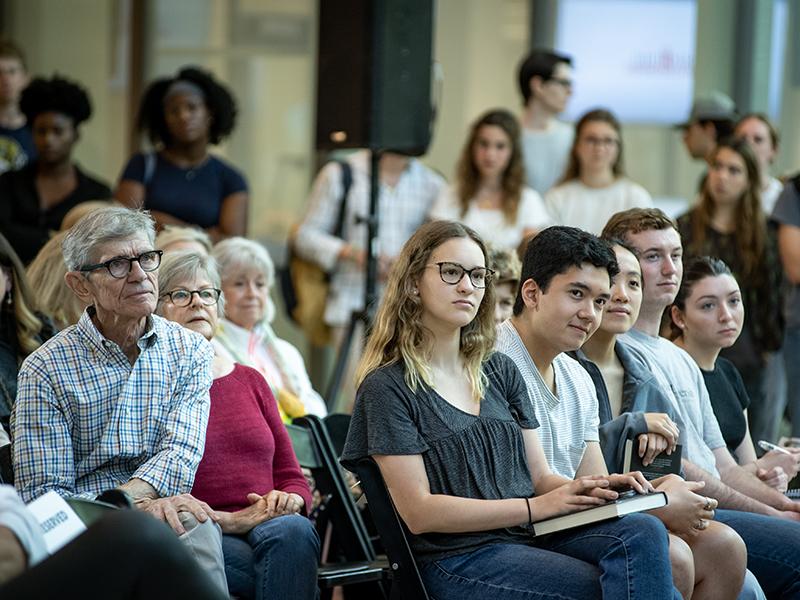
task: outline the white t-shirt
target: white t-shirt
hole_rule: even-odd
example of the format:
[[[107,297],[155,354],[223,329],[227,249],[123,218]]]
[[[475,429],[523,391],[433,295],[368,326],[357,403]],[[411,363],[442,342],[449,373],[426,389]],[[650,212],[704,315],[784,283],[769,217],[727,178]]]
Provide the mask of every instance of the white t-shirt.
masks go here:
[[[684,440],[683,457],[715,476],[719,477],[713,450],[726,446],[711,404],[703,376],[696,363],[688,353],[664,338],[651,336],[636,329],[631,329],[621,337],[624,342],[637,350],[655,376],[662,389],[673,402],[674,411]]]
[[[762,207],[764,212],[769,217],[772,213],[778,198],[783,190],[783,185],[780,180],[774,177],[771,177],[767,188],[761,190]]]
[[[587,442],[599,442],[599,411],[595,387],[590,376],[577,361],[562,353],[553,360],[556,394],[552,393],[539,372],[515,327],[509,319],[498,327],[495,349],[511,358],[517,366],[524,379],[539,424],[538,435],[548,463],[554,473],[570,479],[574,478],[581,463]]]
[[[549,214],[540,195],[529,187],[523,188],[518,208],[516,222],[512,224],[507,223],[502,209],[479,208],[473,199],[469,204],[468,209],[462,218],[460,202],[454,185],[450,185],[443,189],[433,206],[430,213],[432,219],[452,220],[460,222],[475,230],[486,243],[498,248],[516,249],[522,240],[523,232],[530,228],[540,230],[553,224],[553,220]]]
[[[553,121],[548,129],[543,131],[523,129],[522,136],[522,142],[524,161],[528,185],[542,195],[549,190],[562,176],[566,168],[574,136],[574,126],[558,121]]]
[[[624,177],[616,180],[612,185],[602,188],[591,188],[576,179],[557,186],[545,194],[545,205],[557,224],[579,228],[594,234],[599,234],[611,216],[618,212],[632,208],[650,208],[654,206],[650,194],[640,185]]]

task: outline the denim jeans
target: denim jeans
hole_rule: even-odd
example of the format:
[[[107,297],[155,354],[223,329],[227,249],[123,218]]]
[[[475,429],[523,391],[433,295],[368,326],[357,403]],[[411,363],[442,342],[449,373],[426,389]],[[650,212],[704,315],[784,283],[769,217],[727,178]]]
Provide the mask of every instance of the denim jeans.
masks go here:
[[[800,355],[800,326],[786,327],[783,348],[783,354],[785,363],[787,386],[787,402],[789,417],[791,421],[791,436],[800,438],[800,366],[798,362]],[[782,408],[778,418],[784,413]]]
[[[319,539],[312,523],[305,517],[298,515],[285,515],[262,523],[243,536],[224,535],[222,542],[229,592],[237,597],[258,600],[274,598],[288,598],[300,600],[312,600],[318,597],[317,572],[320,548]]]
[[[547,536],[533,540],[535,547],[519,544],[493,544],[465,554],[423,564],[421,574],[430,595],[437,600],[462,600],[469,598],[489,597],[493,600],[519,600],[620,598],[628,600],[681,598],[672,583],[666,530],[658,519],[649,515],[635,514],[626,517]]]
[[[800,523],[746,512],[717,509],[715,519],[733,528],[741,537],[747,546],[748,568],[757,578],[768,598],[800,598]]]
[[[752,396],[748,416],[750,434],[757,451],[761,453],[756,445],[759,440],[765,440],[776,443],[778,438],[780,424],[787,401],[787,373],[785,365],[786,358],[783,350],[768,354],[762,386],[761,405],[756,407]]]

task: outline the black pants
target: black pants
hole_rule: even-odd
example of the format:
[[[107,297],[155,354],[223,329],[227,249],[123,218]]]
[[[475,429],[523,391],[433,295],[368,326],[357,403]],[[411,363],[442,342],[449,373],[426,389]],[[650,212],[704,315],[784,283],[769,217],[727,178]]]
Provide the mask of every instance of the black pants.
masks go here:
[[[105,517],[55,554],[0,588],[0,598],[9,600],[80,599],[116,600],[121,599],[154,599],[221,600],[222,595],[202,571],[169,527],[147,514],[132,510],[122,510]]]

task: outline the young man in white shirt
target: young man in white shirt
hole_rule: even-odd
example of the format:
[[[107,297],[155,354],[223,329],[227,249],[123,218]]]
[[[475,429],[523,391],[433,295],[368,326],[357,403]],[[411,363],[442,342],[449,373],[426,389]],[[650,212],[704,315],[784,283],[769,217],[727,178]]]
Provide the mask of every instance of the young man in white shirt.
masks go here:
[[[557,120],[557,116],[563,112],[572,93],[573,78],[571,57],[546,50],[534,50],[522,61],[518,70],[518,82],[524,108],[521,119],[523,127],[522,139],[525,167],[528,185],[542,195],[559,181],[566,167],[574,135],[573,126]]]

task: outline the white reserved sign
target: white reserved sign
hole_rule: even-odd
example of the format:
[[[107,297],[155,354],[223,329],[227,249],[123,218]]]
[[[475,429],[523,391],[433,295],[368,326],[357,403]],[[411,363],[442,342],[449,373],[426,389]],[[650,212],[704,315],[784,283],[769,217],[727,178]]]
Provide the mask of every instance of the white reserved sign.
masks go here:
[[[40,524],[48,552],[52,554],[87,529],[86,526],[64,499],[53,490],[26,505]]]

